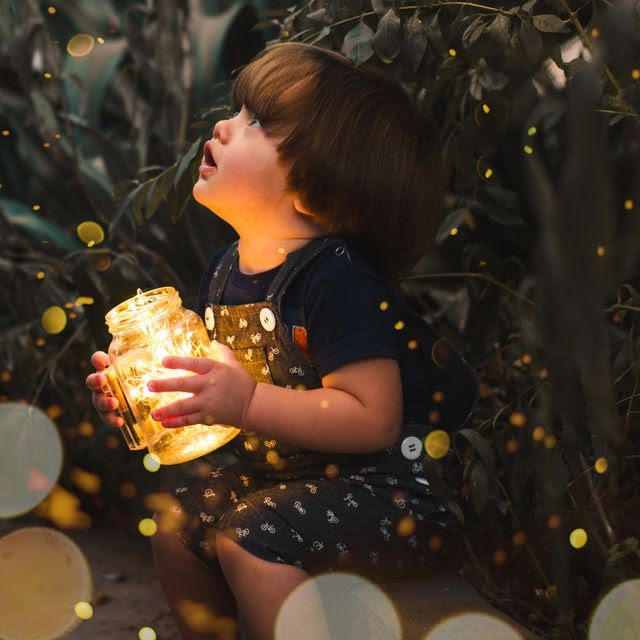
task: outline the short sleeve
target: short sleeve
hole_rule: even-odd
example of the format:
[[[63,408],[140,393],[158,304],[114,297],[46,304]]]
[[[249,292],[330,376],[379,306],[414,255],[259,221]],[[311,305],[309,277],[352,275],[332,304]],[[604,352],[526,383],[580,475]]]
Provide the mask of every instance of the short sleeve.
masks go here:
[[[387,288],[365,269],[343,269],[308,289],[305,296],[304,320],[307,328],[309,354],[318,374],[322,377],[350,361],[370,357],[388,357],[400,359],[395,326],[397,319],[403,316],[403,299]]]

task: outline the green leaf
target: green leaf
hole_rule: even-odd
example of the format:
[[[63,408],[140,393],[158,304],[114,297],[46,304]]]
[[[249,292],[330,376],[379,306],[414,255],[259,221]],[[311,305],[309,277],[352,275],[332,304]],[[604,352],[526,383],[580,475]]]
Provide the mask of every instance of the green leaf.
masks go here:
[[[192,144],[180,161],[178,165],[173,183],[174,189],[184,174],[189,168],[201,149],[208,135],[203,135],[194,142]]]
[[[379,59],[386,63],[391,63],[398,55],[400,51],[402,42],[402,31],[400,18],[393,9],[390,9],[379,21],[376,32],[372,39],[372,46]]]
[[[481,436],[479,432],[473,429],[462,429],[456,432],[456,436],[460,435],[466,438],[480,457],[488,473],[492,476],[495,474],[495,458],[489,441],[482,436]]]
[[[146,195],[152,185],[153,180],[148,180],[135,189],[131,201],[132,211],[136,221],[138,224],[142,224],[144,220],[143,213],[143,208],[146,201]]]
[[[570,32],[570,30],[564,22],[557,16],[553,14],[541,14],[533,17],[533,24],[539,31],[551,33],[563,33]]]
[[[154,179],[145,199],[145,220],[149,220],[156,212],[162,201],[166,199],[167,195],[172,187],[173,178],[176,171],[176,165],[173,165],[164,170],[161,175]]]
[[[341,53],[353,61],[356,65],[360,65],[370,58],[374,53],[372,45],[372,40],[374,36],[373,30],[361,21],[345,35],[341,51]]]

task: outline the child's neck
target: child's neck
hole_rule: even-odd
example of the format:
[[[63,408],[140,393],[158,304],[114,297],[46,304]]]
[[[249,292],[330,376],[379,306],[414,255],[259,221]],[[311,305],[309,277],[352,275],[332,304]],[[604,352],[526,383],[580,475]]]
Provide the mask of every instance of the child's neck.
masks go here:
[[[267,271],[281,265],[285,260],[288,254],[304,246],[314,238],[324,234],[321,232],[311,233],[303,237],[267,238],[268,237],[241,236],[238,243],[239,265],[240,272],[246,275],[250,275]]]

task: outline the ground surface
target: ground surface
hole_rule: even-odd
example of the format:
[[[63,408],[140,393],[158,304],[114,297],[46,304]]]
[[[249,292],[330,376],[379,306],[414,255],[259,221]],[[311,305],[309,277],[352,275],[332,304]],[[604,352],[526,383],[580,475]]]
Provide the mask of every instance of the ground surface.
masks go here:
[[[139,629],[148,626],[155,630],[158,640],[180,640],[179,636],[155,576],[149,540],[138,534],[111,528],[102,528],[88,531],[66,532],[83,551],[91,567],[93,576],[93,618],[83,622],[65,637],[71,640],[137,640]],[[527,631],[510,622],[481,598],[472,586],[452,574],[445,574],[429,580],[388,585],[387,592],[399,613],[403,631],[403,640],[423,640],[440,624],[458,613],[481,612],[509,623],[512,630],[505,631],[501,637],[491,636],[492,640],[536,640]],[[33,524],[0,522],[0,536],[14,528]],[[438,640],[460,638],[458,634],[445,636],[436,634]],[[474,629],[481,631],[482,620],[478,618]],[[485,640],[481,633],[474,633],[474,640]],[[337,638],[334,640],[350,640],[350,638]]]

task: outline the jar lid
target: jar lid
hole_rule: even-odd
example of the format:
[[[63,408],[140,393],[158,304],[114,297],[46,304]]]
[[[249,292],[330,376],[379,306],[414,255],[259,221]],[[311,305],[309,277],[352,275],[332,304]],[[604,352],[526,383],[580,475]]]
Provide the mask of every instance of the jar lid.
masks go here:
[[[115,306],[105,316],[106,323],[111,334],[128,332],[136,330],[152,321],[156,321],[174,311],[181,305],[182,301],[178,292],[174,287],[166,286],[144,292],[139,288],[136,295]]]

